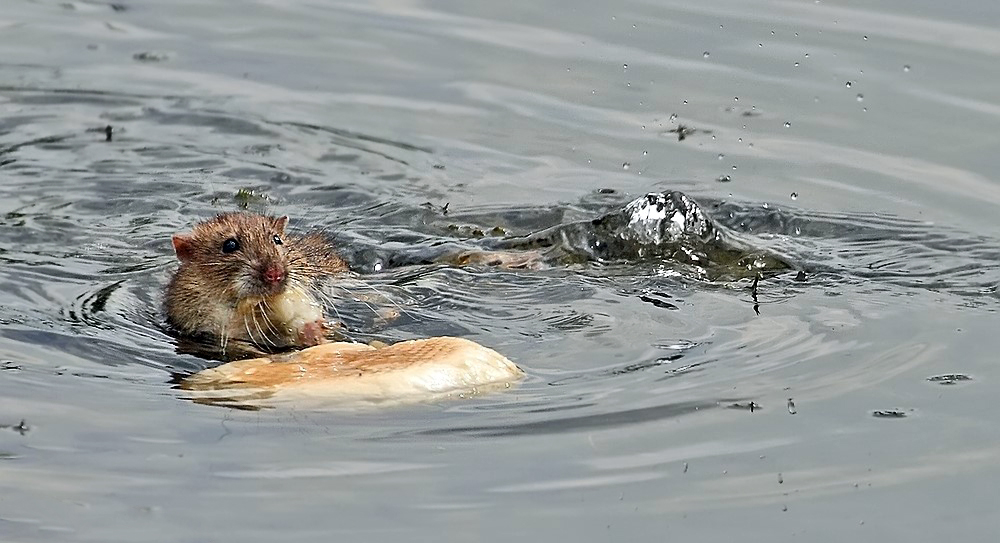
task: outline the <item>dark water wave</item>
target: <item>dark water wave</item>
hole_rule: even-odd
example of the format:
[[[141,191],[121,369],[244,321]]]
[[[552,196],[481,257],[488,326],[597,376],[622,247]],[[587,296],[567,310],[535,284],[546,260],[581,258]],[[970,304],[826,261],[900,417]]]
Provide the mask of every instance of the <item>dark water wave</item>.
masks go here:
[[[464,437],[487,438],[510,436],[549,435],[563,433],[593,431],[610,428],[620,428],[628,425],[662,421],[711,409],[715,409],[739,401],[730,399],[715,401],[684,402],[595,414],[575,416],[550,416],[554,413],[559,413],[562,409],[550,408],[528,411],[545,417],[541,420],[517,423],[462,427],[462,426],[404,432],[373,438],[377,440],[408,440],[416,438],[460,438]],[[574,409],[591,408],[593,404],[577,404]]]
[[[824,274],[830,279],[867,280],[873,285],[882,284],[951,294],[960,297],[960,303],[976,306],[988,305],[993,308],[1000,297],[1000,241],[940,225],[885,215],[847,213],[833,214],[791,208],[771,209],[737,203],[707,203],[719,223],[738,232],[757,236],[764,245],[791,256],[810,272]]]

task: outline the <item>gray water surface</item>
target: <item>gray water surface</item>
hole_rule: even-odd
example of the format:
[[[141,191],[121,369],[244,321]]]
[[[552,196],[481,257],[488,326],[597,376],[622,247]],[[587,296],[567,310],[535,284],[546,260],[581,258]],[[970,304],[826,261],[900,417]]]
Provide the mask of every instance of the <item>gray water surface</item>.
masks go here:
[[[994,503],[1000,483],[1000,429],[995,398],[1000,270],[999,106],[1000,6],[983,0],[960,3],[742,0],[579,2],[100,1],[4,0],[0,28],[0,539],[4,541],[698,541],[992,541],[1000,523]],[[520,235],[599,216],[644,193],[683,190],[740,239],[789,257],[809,274],[767,277],[752,296],[750,278],[710,281],[657,259],[570,264],[537,271],[427,265],[394,268],[345,282],[338,311],[357,337],[393,340],[444,334],[465,336],[503,352],[528,373],[511,391],[430,405],[357,411],[288,409],[244,411],[191,403],[173,382],[213,362],[181,353],[164,328],[159,296],[174,263],[169,236],[215,213],[241,208],[290,215],[295,229],[324,228],[362,266],[371,256],[482,242],[478,235]],[[381,307],[400,308],[401,318],[387,324],[376,315]]]

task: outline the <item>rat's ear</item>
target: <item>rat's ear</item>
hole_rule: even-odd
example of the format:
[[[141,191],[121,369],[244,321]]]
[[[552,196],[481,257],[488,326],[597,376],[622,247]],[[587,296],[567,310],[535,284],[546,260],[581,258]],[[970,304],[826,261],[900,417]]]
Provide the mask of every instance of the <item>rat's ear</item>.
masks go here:
[[[182,262],[187,262],[192,258],[194,249],[192,237],[189,235],[177,234],[172,237],[172,243],[178,259]]]
[[[289,216],[283,216],[275,219],[275,226],[280,233],[284,234],[287,225],[289,221]]]

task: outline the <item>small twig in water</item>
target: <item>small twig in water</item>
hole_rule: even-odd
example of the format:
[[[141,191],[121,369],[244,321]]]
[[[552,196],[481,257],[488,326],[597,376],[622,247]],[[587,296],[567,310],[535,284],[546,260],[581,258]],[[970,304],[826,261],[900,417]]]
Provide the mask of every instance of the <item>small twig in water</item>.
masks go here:
[[[23,436],[30,430],[30,427],[26,425],[24,418],[18,424],[0,425],[0,429],[10,429],[18,433]]]
[[[761,275],[759,272],[755,275],[752,284],[750,287],[751,291],[751,295],[754,302],[753,308],[755,312],[759,317],[760,313],[759,309],[758,290],[758,286]]]

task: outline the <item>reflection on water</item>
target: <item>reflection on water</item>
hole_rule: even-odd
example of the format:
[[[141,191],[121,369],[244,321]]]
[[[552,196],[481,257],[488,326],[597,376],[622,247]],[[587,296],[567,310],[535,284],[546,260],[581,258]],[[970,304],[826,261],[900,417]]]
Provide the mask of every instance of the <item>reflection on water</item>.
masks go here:
[[[935,518],[956,518],[946,533],[973,541],[992,531],[992,515],[962,501],[996,487],[991,377],[995,372],[1000,236],[995,218],[996,76],[996,6],[978,1],[950,7],[894,2],[877,7],[779,2],[568,4],[285,2],[42,2],[13,2],[0,17],[0,341],[0,465],[7,467],[0,489],[3,539],[83,541],[216,539],[225,517],[226,540],[316,539],[334,534],[367,540],[484,538],[645,539],[654,532],[701,541],[730,541],[758,532],[780,540],[821,533],[868,541],[945,534]],[[188,403],[171,381],[214,363],[181,351],[163,327],[160,294],[174,263],[168,237],[207,216],[241,207],[289,215],[298,232],[320,227],[333,235],[359,276],[331,287],[332,312],[359,341],[458,334],[495,348],[527,370],[519,387],[469,400],[362,412],[296,409],[246,412]],[[441,256],[492,250],[542,252],[542,266],[442,265]]]

